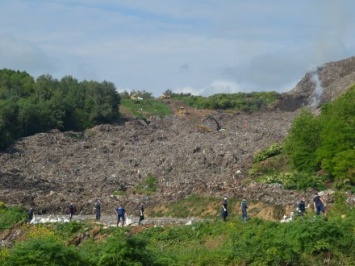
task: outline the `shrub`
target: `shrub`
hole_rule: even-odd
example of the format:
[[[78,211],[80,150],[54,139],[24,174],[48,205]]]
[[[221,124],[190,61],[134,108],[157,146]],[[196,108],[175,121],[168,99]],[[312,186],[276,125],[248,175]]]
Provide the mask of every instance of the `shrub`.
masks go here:
[[[273,156],[280,154],[282,150],[282,144],[274,143],[276,144],[273,144],[269,147],[268,148],[261,151],[257,153],[254,157],[254,163],[258,162],[263,161]]]
[[[27,213],[25,212],[23,208],[17,207],[13,207],[7,208],[4,204],[0,210],[0,230],[8,229],[10,228],[15,224],[21,222],[25,222],[27,218]]]
[[[286,189],[293,189],[304,190],[311,187],[316,189],[321,190],[325,188],[324,181],[322,176],[305,173],[295,171],[293,172],[286,172],[276,173],[269,175],[263,175],[256,180],[261,183],[271,184],[274,183],[282,184]]]
[[[135,237],[125,237],[121,231],[113,234],[104,241],[100,250],[98,261],[98,265],[159,265],[156,262],[154,256],[146,248],[147,243],[143,240]]]
[[[139,183],[138,183],[136,188],[138,193],[143,194],[151,194],[155,192],[156,192],[158,186],[157,181],[157,180],[152,174],[148,174],[147,178],[143,181]]]
[[[83,259],[81,255],[78,251],[71,247],[66,246],[64,243],[52,236],[45,235],[45,236],[30,238],[23,242],[18,243],[9,251],[8,255],[5,259],[3,265],[5,266],[9,265],[14,266],[19,265],[89,265],[89,263]]]

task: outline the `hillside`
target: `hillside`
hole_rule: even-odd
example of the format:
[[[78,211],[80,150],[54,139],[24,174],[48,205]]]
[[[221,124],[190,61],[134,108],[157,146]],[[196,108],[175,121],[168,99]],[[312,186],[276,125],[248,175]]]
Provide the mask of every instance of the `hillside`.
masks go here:
[[[355,58],[344,60],[324,65],[317,70],[322,90],[317,89],[316,82],[312,80],[312,73],[307,73],[295,88],[281,97],[274,108],[254,114],[188,109],[186,115],[182,115],[177,112],[182,103],[171,100],[165,100],[176,114],[165,118],[151,117],[148,122],[140,119],[124,118],[112,125],[100,125],[84,132],[65,132],[53,131],[23,138],[5,152],[0,154],[0,200],[10,204],[19,204],[31,206],[51,212],[64,213],[69,202],[74,202],[81,214],[92,214],[93,201],[100,197],[102,201],[103,213],[112,213],[113,208],[121,201],[128,210],[136,209],[140,201],[144,201],[149,209],[182,199],[192,194],[220,197],[224,195],[239,199],[243,197],[254,202],[255,208],[263,209],[265,204],[282,206],[286,209],[294,205],[301,194],[295,191],[285,191],[279,186],[257,184],[249,181],[248,174],[255,153],[285,138],[293,120],[301,107],[308,106],[316,108],[342,94],[350,84],[355,83]],[[147,177],[157,181],[157,192],[148,194],[145,189]],[[260,210],[254,212],[270,219],[279,219],[271,208],[267,215]],[[217,131],[215,122],[211,119],[203,121],[207,114],[213,116],[221,125],[223,130]],[[307,191],[305,196],[310,197],[314,191]],[[203,132],[203,127],[208,127],[211,132]],[[317,104],[312,100],[317,93]]]

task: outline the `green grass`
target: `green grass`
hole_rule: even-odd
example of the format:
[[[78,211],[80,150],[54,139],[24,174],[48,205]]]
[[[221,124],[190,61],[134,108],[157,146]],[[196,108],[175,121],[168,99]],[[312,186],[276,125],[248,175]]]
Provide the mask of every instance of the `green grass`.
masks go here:
[[[212,219],[217,218],[219,219],[221,215],[222,203],[222,198],[200,196],[198,195],[190,195],[182,200],[164,205],[163,208],[157,208],[149,211],[150,216],[164,217],[162,216],[171,217],[181,217],[179,218],[194,217],[207,218]],[[235,214],[239,209],[240,200],[232,198],[228,200],[228,209],[230,212]]]
[[[187,226],[147,227],[138,233],[134,227],[120,228],[114,227],[106,228],[91,222],[35,225],[21,224],[21,220],[14,220],[12,226],[17,228],[15,232],[21,232],[22,236],[11,248],[0,247],[0,265],[6,265],[69,265],[324,265],[325,260],[330,265],[351,265],[355,259],[355,211],[347,207],[330,214],[328,220],[319,219],[313,220],[313,214],[307,214],[304,220],[299,219],[289,223],[283,223],[267,221],[252,217],[247,223],[243,223],[239,217],[233,216],[226,222],[217,219],[200,222]],[[197,212],[197,204],[212,203],[213,198],[204,198],[196,196],[191,196],[180,202],[181,210],[188,204]],[[2,208],[2,216],[17,212],[20,208]],[[336,201],[343,204],[344,198],[340,194]],[[345,218],[340,218],[340,213],[345,214]],[[215,211],[219,211],[217,203]],[[173,206],[180,209],[178,205]]]
[[[215,94],[208,97],[197,96],[193,96],[189,94],[178,94],[174,93],[171,95],[171,99],[180,100],[189,106],[196,108],[203,109],[231,110],[238,111],[242,111],[253,112],[261,110],[274,103],[278,97],[279,94],[275,92],[254,92],[250,93],[235,93],[229,94],[225,93]]]
[[[17,207],[19,206],[8,208],[2,201],[0,204],[0,231],[6,229],[8,229],[14,226],[14,224],[21,223],[25,222],[27,219],[27,213],[25,209],[21,207]]]
[[[121,104],[125,109],[129,111],[132,116],[139,118],[148,118],[151,116],[155,116],[164,117],[172,114],[172,111],[169,106],[162,101],[157,99],[131,100],[133,99],[121,99]]]

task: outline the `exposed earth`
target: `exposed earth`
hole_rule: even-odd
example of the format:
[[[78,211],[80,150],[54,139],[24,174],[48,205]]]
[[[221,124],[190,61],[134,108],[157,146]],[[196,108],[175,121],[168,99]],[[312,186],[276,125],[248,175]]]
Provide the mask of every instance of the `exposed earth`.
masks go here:
[[[168,203],[177,201],[193,194],[210,196],[220,198],[225,195],[235,199],[247,198],[251,203],[251,212],[255,216],[273,220],[279,219],[284,212],[290,212],[301,195],[299,191],[285,191],[280,185],[268,185],[251,182],[248,173],[255,153],[285,138],[293,120],[301,108],[307,106],[318,112],[320,107],[325,103],[333,100],[346,91],[349,86],[355,83],[355,57],[329,63],[306,75],[293,90],[282,95],[274,106],[262,112],[252,114],[193,109],[172,100],[164,100],[171,107],[175,114],[165,118],[151,117],[148,122],[127,117],[112,125],[100,125],[83,132],[62,132],[55,130],[20,139],[16,144],[0,154],[0,200],[9,205],[20,204],[27,207],[34,206],[37,211],[41,209],[51,213],[65,213],[67,205],[71,202],[75,203],[79,214],[92,214],[94,201],[99,197],[102,202],[103,213],[111,214],[118,203],[124,204],[127,210],[136,210],[140,202],[145,202],[148,215],[150,210],[161,208]],[[158,182],[158,191],[152,194],[140,193],[139,188],[148,177],[154,177]],[[220,123],[222,130],[217,131],[216,124],[212,119],[203,121],[206,115],[211,115]],[[181,106],[186,107],[187,115],[178,112]],[[304,193],[309,200],[314,192],[310,190]],[[327,201],[331,204],[331,194],[326,194]],[[210,132],[202,130],[207,127]],[[276,211],[281,207],[283,211]]]

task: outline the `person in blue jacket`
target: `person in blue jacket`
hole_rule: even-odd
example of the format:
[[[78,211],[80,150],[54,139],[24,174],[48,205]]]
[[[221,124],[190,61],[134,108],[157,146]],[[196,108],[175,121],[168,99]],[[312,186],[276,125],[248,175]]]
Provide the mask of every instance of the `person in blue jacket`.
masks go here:
[[[320,215],[320,213],[322,213],[324,218],[326,217],[326,208],[325,210],[326,205],[324,201],[320,196],[318,193],[316,193],[313,199],[313,203],[314,209],[316,213],[316,215]]]
[[[120,220],[122,220],[122,226],[124,226],[125,222],[126,215],[126,211],[124,207],[121,204],[119,207],[115,209],[115,210],[117,214],[117,228],[119,225]]]

